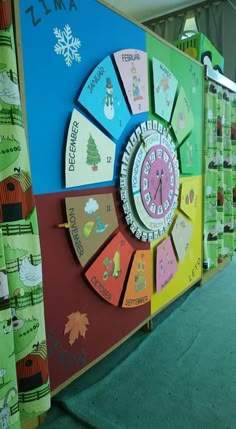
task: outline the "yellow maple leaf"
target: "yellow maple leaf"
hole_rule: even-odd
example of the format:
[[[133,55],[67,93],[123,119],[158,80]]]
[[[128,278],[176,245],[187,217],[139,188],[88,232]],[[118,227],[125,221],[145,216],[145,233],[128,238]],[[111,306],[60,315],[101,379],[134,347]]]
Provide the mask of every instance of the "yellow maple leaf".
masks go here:
[[[85,334],[87,330],[87,325],[89,325],[89,320],[88,322],[87,314],[83,314],[78,311],[73,313],[66,317],[69,319],[65,325],[64,335],[69,333],[69,345],[73,345],[80,335],[85,338]]]

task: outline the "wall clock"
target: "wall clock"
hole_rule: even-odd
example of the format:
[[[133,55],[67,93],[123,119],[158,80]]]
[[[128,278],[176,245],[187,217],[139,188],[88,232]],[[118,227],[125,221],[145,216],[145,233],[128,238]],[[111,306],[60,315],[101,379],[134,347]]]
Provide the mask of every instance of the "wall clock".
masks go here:
[[[160,237],[164,234],[173,220],[178,201],[179,187],[179,166],[176,149],[168,129],[156,120],[142,123],[134,132],[126,147],[123,155],[121,168],[120,191],[125,217],[132,233],[139,239],[143,241],[151,241]]]

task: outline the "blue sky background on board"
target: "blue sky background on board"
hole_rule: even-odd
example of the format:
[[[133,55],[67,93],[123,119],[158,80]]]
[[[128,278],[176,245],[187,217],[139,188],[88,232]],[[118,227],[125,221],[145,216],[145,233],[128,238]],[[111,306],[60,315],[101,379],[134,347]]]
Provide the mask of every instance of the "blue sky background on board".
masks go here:
[[[65,163],[65,147],[69,121],[74,107],[91,119],[77,100],[84,84],[93,70],[106,56],[122,49],[132,48],[146,51],[146,38],[145,31],[129,21],[94,0],[76,0],[72,1],[62,0],[66,9],[56,9],[55,4],[60,2],[45,0],[44,4],[35,0],[25,0],[20,3],[20,21],[21,29],[27,120],[31,166],[34,194],[40,194],[65,191],[64,167]],[[82,62],[73,61],[71,67],[66,66],[64,55],[54,53],[54,45],[60,41],[54,34],[55,27],[61,32],[65,31],[65,25],[69,25],[74,38],[78,38],[82,44],[77,50]],[[121,136],[116,142],[117,146],[115,166],[115,176],[119,176],[120,154],[120,149],[124,147],[130,135],[138,124],[147,119],[147,113],[132,116]],[[98,184],[92,187],[100,187],[114,184],[114,180],[110,182],[106,182]],[[78,189],[85,189],[92,185],[79,187]]]

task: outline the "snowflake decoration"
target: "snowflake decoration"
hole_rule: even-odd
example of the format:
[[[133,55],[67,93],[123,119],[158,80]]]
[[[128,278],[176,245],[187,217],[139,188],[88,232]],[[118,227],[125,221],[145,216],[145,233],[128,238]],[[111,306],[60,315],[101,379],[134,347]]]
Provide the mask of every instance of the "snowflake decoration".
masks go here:
[[[57,28],[54,28],[54,34],[57,39],[57,42],[54,47],[56,54],[63,55],[65,60],[66,65],[69,67],[72,65],[73,61],[80,62],[81,62],[81,57],[78,51],[81,45],[79,38],[75,37],[72,36],[71,27],[67,24],[66,26],[65,24],[63,31]]]

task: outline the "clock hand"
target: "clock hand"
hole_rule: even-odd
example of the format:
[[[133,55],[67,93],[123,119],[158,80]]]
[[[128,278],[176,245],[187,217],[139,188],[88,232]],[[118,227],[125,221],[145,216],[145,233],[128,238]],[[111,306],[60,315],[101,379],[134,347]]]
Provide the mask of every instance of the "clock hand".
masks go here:
[[[161,201],[161,205],[162,203],[162,178],[160,177],[158,185],[156,189],[155,196],[154,194],[154,199],[156,199],[157,194],[160,189],[161,193],[160,191]]]
[[[162,200],[163,202],[162,197],[162,178],[160,178],[160,203],[162,207]]]
[[[155,196],[154,194],[154,199],[156,199],[157,194],[159,190],[161,183],[161,179],[160,177],[158,185],[156,189]]]

